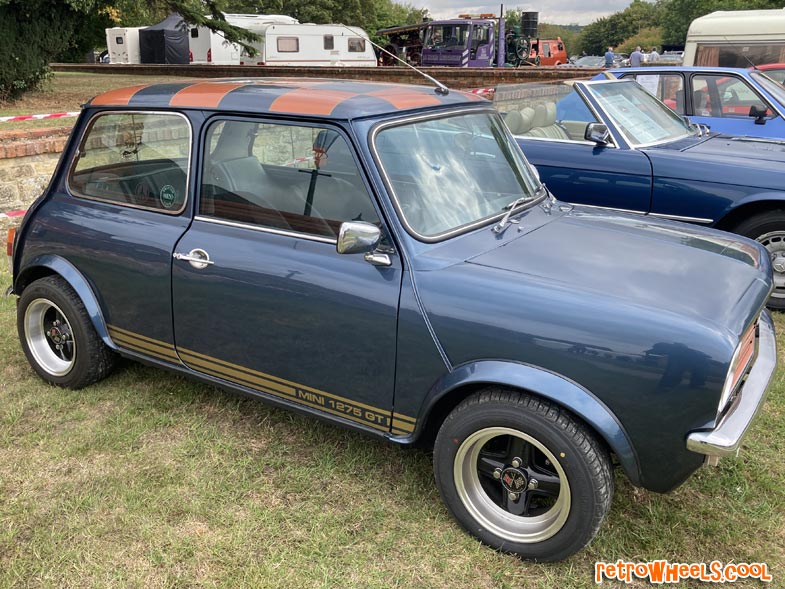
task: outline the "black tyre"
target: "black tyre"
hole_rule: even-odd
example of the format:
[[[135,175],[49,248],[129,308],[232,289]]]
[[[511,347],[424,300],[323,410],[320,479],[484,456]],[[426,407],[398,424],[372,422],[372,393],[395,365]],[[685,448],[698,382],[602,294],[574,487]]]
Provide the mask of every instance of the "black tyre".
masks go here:
[[[770,308],[781,310],[785,309],[785,211],[781,210],[772,211],[755,215],[738,224],[733,230],[736,233],[758,241],[768,250],[774,270],[774,276],[775,288],[768,302]]]
[[[610,507],[613,493],[613,480],[607,451],[587,427],[562,408],[526,394],[500,389],[488,389],[465,399],[444,421],[437,437],[434,455],[435,478],[443,500],[453,515],[467,531],[494,548],[537,561],[555,561],[563,559],[578,551],[592,540]]]
[[[113,369],[117,357],[99,338],[79,297],[67,282],[59,276],[48,276],[32,283],[22,292],[17,309],[17,328],[24,352],[32,367],[45,381],[58,386],[74,389],[82,388],[103,378]]]

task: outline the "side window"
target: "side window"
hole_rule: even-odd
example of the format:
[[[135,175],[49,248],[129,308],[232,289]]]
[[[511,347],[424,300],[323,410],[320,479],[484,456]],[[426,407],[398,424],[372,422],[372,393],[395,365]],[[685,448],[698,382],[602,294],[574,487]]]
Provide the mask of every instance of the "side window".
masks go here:
[[[323,38],[323,46],[324,50],[333,50],[334,48],[334,36],[332,35],[324,35]]]
[[[756,92],[744,80],[732,76],[712,75],[695,75],[692,79],[693,104],[694,114],[701,116],[726,117],[734,117],[745,118],[749,116],[750,108],[754,106],[766,109],[766,116],[771,116],[772,112]]]
[[[68,176],[68,188],[77,196],[175,214],[182,211],[186,196],[190,143],[190,126],[184,117],[171,113],[104,113],[93,118],[80,144],[77,156]]]
[[[279,37],[277,40],[277,50],[282,53],[289,52],[295,53],[299,51],[299,37]]]
[[[366,49],[365,39],[358,37],[349,37],[348,40],[348,51],[351,52],[364,53]]]
[[[567,141],[584,141],[587,125],[598,121],[583,99],[573,87],[565,84],[556,86],[542,85],[532,85],[531,89],[516,90],[512,93],[514,97],[508,103],[503,97],[505,93],[497,91],[493,101],[501,111],[506,111],[505,122],[513,135],[537,138],[555,139]]]
[[[635,76],[635,80],[648,91],[655,96],[673,110],[681,115],[685,115],[684,82],[683,77],[678,74],[642,74]]]
[[[215,122],[210,125],[207,136],[207,150],[210,154],[205,158],[199,211],[201,215],[265,227],[335,239],[343,221],[363,221],[379,224],[379,219],[346,140],[337,132],[331,129],[232,120]]]

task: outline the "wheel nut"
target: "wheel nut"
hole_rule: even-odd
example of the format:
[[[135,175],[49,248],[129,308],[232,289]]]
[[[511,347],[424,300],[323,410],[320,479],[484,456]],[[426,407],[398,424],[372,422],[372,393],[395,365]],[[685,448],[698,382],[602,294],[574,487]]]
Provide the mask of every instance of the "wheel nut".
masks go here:
[[[513,459],[511,464],[512,464],[513,467],[516,468],[520,467],[522,463],[522,460],[519,458],[517,457]]]
[[[493,473],[493,477],[496,479],[500,479],[502,474],[502,469],[500,468],[496,468]]]
[[[509,499],[513,501],[517,500],[519,496],[519,494],[515,493],[509,493]]]
[[[528,489],[534,489],[538,488],[539,483],[538,482],[536,479],[532,478],[529,482],[528,485]]]

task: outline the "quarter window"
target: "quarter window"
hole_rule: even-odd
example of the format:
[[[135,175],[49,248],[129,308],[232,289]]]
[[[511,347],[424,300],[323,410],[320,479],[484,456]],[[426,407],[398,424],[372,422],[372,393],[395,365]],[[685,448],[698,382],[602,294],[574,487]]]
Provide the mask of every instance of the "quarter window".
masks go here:
[[[299,38],[295,37],[279,37],[277,40],[277,48],[279,52],[299,52]]]
[[[68,178],[69,189],[77,196],[170,213],[179,213],[183,208],[186,196],[188,163],[190,148],[190,126],[185,118],[178,115],[159,113],[114,113],[96,116],[91,122],[80,144],[78,153]]]
[[[209,154],[205,160],[199,211],[201,215],[269,228],[336,239],[342,221],[363,221],[379,224],[379,219],[346,140],[335,130],[316,127],[293,126],[232,120],[212,123],[207,136]]]
[[[365,39],[357,37],[349,37],[348,40],[348,51],[351,52],[364,53],[366,49]]]

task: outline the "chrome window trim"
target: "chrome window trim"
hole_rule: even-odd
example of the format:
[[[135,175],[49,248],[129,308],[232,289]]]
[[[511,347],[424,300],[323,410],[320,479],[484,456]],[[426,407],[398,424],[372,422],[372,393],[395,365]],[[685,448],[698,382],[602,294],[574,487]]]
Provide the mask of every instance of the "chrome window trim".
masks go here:
[[[191,173],[194,135],[192,123],[184,113],[173,111],[147,110],[112,110],[106,109],[96,113],[89,118],[77,144],[77,148],[70,162],[65,180],[66,191],[77,198],[120,206],[133,209],[142,210],[174,216],[182,214],[188,205],[191,181]],[[70,182],[84,142],[97,119],[101,116],[127,114],[160,115],[177,116],[185,120],[189,130],[188,147],[188,154],[186,158],[186,170],[185,197],[181,207],[176,210],[168,210],[149,207],[86,195],[74,190]]]
[[[673,142],[689,137],[695,137],[687,132],[683,136],[660,141],[645,143],[633,143],[620,127],[616,129],[617,125],[615,121],[601,104],[601,102],[597,96],[592,95],[595,100],[599,105],[607,120],[612,121],[612,127],[617,130],[620,135],[624,138],[627,145],[630,150],[637,150],[643,148],[667,144]],[[588,87],[599,83],[604,84],[627,83],[631,81],[628,79],[604,80],[581,82]],[[633,80],[632,81],[637,84],[637,81]]]
[[[643,216],[651,216],[664,219],[701,224],[710,224],[715,221],[712,219],[698,218],[683,216],[640,211],[635,210],[604,206],[579,203],[571,203],[578,206],[596,209],[610,210],[611,211],[626,213],[630,213]]]
[[[390,127],[401,126],[409,123],[451,117],[457,115],[485,113],[495,115],[499,118],[503,130],[511,142],[519,149],[520,148],[496,109],[482,105],[478,107],[464,108],[442,112],[408,116],[401,118],[376,124],[370,131],[369,149],[394,207],[398,219],[406,231],[417,240],[426,243],[437,243],[460,234],[466,233],[474,229],[490,224],[503,218],[507,211],[502,211],[495,215],[481,219],[472,223],[432,236],[426,236],[419,233],[410,225],[402,211],[386,169],[380,159],[376,144],[377,135],[382,131]],[[543,195],[526,203],[526,209],[521,208],[519,212],[532,207],[527,205],[536,205],[548,197],[549,193],[546,189]],[[532,166],[521,150],[525,161]]]
[[[266,233],[297,238],[323,243],[337,245],[337,239],[330,238],[304,233],[273,228],[257,225],[225,220],[217,218],[200,215],[196,215],[193,221],[199,221],[237,228],[246,229]]]

